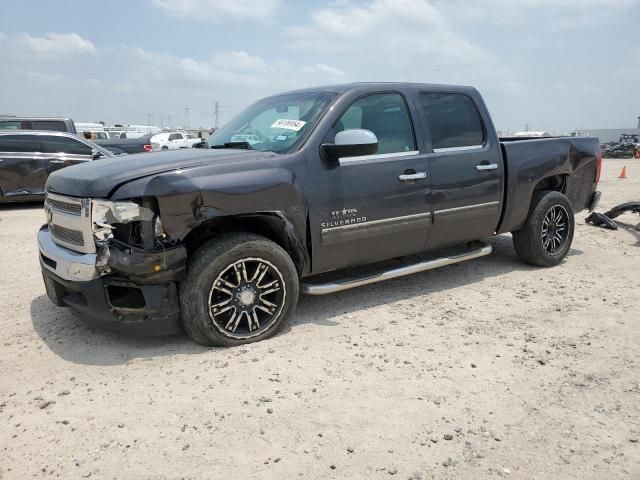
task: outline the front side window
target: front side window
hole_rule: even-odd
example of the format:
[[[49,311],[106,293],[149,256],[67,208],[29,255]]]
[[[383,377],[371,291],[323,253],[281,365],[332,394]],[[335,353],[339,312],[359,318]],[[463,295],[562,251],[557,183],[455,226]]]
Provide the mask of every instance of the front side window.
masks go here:
[[[263,99],[250,106],[235,117],[231,121],[207,138],[206,143],[210,148],[238,147],[280,153],[286,153],[295,149],[306,134],[311,131],[335,97],[336,93],[328,92],[298,92]]]
[[[38,149],[33,135],[0,135],[0,152],[19,152],[23,153],[36,152]]]
[[[479,113],[473,101],[467,95],[450,93],[420,93],[420,104],[428,123],[433,149],[468,147],[485,145],[485,138],[483,124]]]
[[[86,155],[88,156],[92,154],[92,148],[81,142],[71,138],[59,136],[42,135],[39,138],[42,148],[42,153],[62,153],[78,155]]]
[[[362,98],[353,103],[334,126],[333,131],[337,133],[348,129],[366,129],[374,133],[378,139],[378,154],[385,154],[415,151],[416,147],[409,113],[403,97],[397,93],[386,93],[382,94],[373,94]]]
[[[32,128],[35,130],[58,131],[62,132],[66,132],[67,130],[65,123],[60,121],[41,121],[34,120],[32,123]]]

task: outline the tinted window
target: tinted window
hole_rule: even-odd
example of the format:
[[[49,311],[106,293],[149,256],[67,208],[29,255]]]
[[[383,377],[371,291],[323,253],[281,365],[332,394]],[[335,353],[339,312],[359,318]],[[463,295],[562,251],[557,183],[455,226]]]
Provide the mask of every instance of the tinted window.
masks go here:
[[[34,120],[32,123],[32,128],[35,130],[40,130],[57,131],[66,132],[67,128],[64,122],[60,121],[41,121]]]
[[[485,140],[484,131],[481,118],[472,100],[464,94],[434,93],[422,93],[420,97],[420,103],[428,122],[433,149],[484,145]]]
[[[415,142],[409,114],[403,97],[396,93],[369,95],[358,100],[353,104],[349,108],[334,127],[335,133],[348,129],[366,129],[371,131],[377,136],[379,144],[378,153],[382,154],[412,151],[416,150]]]
[[[62,153],[82,155],[91,155],[92,149],[87,145],[74,139],[65,137],[43,135],[38,137],[42,147],[42,152],[47,153]]]
[[[19,121],[3,121],[1,122],[0,123],[0,130],[8,130],[6,129],[14,130],[21,129],[21,122]]]
[[[0,152],[34,152],[38,150],[33,135],[0,135]]]
[[[170,134],[169,139],[170,140],[182,139],[181,135],[176,133],[172,134]]]

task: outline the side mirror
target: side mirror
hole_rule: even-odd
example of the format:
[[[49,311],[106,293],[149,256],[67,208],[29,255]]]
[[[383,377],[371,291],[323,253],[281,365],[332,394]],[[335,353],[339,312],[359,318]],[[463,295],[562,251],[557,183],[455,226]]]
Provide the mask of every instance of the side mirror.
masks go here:
[[[377,153],[378,149],[378,139],[374,133],[365,129],[349,129],[337,133],[335,137],[335,143],[331,144],[324,144],[320,147],[328,157],[335,159],[358,156],[371,155]]]
[[[92,159],[95,160],[96,160],[104,155],[99,151],[96,149],[92,149],[91,154]]]

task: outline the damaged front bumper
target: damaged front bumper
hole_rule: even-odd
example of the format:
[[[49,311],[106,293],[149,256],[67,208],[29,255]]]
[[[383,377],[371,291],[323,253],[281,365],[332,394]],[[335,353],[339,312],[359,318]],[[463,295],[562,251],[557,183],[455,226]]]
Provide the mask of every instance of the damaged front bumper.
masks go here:
[[[47,226],[43,226],[37,234],[41,268],[48,296],[56,305],[69,307],[90,324],[110,329],[131,331],[154,335],[175,333],[181,330],[179,305],[177,294],[177,282],[183,279],[186,260],[186,248],[178,247],[159,252],[143,252],[125,251],[112,247],[109,259],[110,275],[104,275],[96,266],[97,254],[74,252],[55,243]]]

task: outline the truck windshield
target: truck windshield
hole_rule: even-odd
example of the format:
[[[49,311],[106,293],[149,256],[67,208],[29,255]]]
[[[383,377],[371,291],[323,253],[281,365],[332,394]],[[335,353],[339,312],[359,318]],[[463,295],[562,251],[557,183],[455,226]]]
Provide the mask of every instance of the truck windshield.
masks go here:
[[[206,140],[208,147],[212,148],[237,147],[242,144],[246,148],[263,151],[272,151],[278,153],[286,153],[296,148],[301,140],[315,125],[337,94],[330,92],[300,92],[262,99],[248,107],[236,116],[227,124],[218,130]]]

